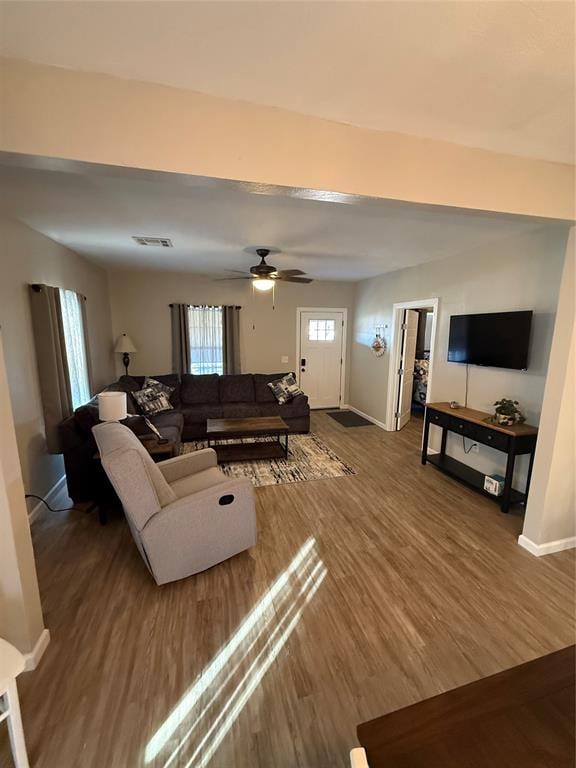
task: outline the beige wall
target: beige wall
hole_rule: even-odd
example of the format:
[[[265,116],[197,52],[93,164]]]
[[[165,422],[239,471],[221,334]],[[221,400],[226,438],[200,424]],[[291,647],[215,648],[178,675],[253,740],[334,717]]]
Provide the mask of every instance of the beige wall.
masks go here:
[[[275,310],[272,306],[272,295],[254,293],[249,281],[219,281],[191,273],[164,272],[156,271],[115,270],[109,272],[109,278],[114,336],[124,332],[129,334],[139,351],[133,357],[132,374],[159,374],[171,371],[172,366],[169,303],[237,304],[241,306],[241,356],[242,370],[246,372],[279,372],[296,369],[296,310],[297,306],[318,307],[344,307],[349,309],[353,306],[354,283],[317,281],[305,286],[283,283],[276,286]],[[117,373],[122,372],[121,361],[117,360]],[[288,363],[281,363],[281,356],[288,356]]]
[[[386,422],[387,395],[390,351],[380,358],[374,357],[369,347],[376,325],[387,324],[387,342],[390,338],[393,303],[439,297],[439,312],[433,369],[433,399],[438,401],[456,400],[463,403],[465,392],[465,366],[447,362],[449,319],[452,314],[530,309],[534,311],[529,370],[524,372],[470,366],[468,405],[489,412],[497,398],[508,397],[518,400],[530,423],[538,425],[543,396],[567,235],[566,228],[546,227],[531,233],[502,240],[485,249],[387,274],[357,284],[353,330],[350,404],[380,421]],[[503,471],[503,454],[480,445],[480,453],[467,455],[465,461],[486,472]],[[449,452],[464,461],[461,442],[454,438],[449,441]],[[526,474],[526,460],[518,459],[520,482]]]
[[[576,525],[576,501],[575,480],[576,456],[575,452],[576,418],[575,402],[576,392],[576,236],[573,228],[568,244],[550,360],[549,374],[546,385],[542,414],[542,418],[533,476],[532,489],[526,513],[523,535],[520,540],[528,539],[529,549],[533,550],[530,544],[544,548],[552,542],[575,545]]]
[[[13,644],[23,653],[31,653],[44,630],[30,531],[28,521],[20,464],[18,458],[12,411],[4,358],[2,331],[0,331],[0,544],[0,636]]]
[[[14,61],[4,59],[0,148],[5,151],[272,184],[326,190],[442,205],[568,219],[574,219],[574,167],[562,164],[528,159],[399,134],[366,130],[274,108],[244,103],[153,84]]]
[[[95,389],[99,388],[113,377],[111,349],[112,343],[110,312],[106,275],[104,271],[71,251],[16,221],[0,218],[0,323],[4,339],[5,355],[25,490],[40,495],[45,495],[63,474],[63,464],[60,456],[49,455],[46,451],[43,429],[43,422],[29,304],[28,284],[38,282],[79,291],[87,296],[87,312]]]

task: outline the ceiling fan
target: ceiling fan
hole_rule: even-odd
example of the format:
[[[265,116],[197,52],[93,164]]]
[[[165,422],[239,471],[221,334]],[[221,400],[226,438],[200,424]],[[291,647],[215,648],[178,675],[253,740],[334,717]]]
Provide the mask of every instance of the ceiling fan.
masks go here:
[[[221,280],[251,280],[254,287],[261,291],[267,291],[273,288],[275,282],[280,281],[304,284],[312,283],[312,278],[300,277],[306,273],[299,269],[277,270],[275,266],[266,263],[266,259],[272,251],[268,248],[256,248],[255,252],[261,259],[260,263],[251,267],[249,273],[241,272],[237,270],[229,270],[232,272],[237,272],[243,276],[237,277],[218,278]]]

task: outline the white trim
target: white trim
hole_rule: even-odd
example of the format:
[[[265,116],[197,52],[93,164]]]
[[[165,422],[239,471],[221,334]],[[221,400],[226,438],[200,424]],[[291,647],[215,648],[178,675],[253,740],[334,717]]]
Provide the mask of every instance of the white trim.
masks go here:
[[[523,534],[518,537],[518,544],[533,555],[538,557],[559,552],[569,549],[576,548],[576,536],[553,541],[538,545]]]
[[[340,394],[339,407],[342,407],[342,401],[345,395],[346,370],[347,366],[347,347],[348,343],[347,330],[347,325],[348,311],[346,307],[335,308],[331,307],[296,307],[296,320],[297,324],[296,331],[296,361],[295,372],[297,376],[298,385],[300,382],[300,362],[301,357],[300,353],[301,337],[301,316],[302,312],[326,312],[343,313],[342,344],[341,349],[342,363],[340,373]]]
[[[55,497],[60,490],[62,485],[66,481],[66,476],[62,475],[51,488],[44,497],[47,503],[51,505],[52,498]],[[42,508],[46,508],[44,503],[42,501],[38,500],[31,509],[28,514],[29,523],[32,524],[39,514]]]
[[[432,308],[433,312],[430,349],[430,359],[427,392],[427,402],[432,401],[432,389],[437,329],[438,321],[439,297],[426,299],[393,303],[392,325],[390,347],[390,355],[385,430],[390,431],[396,431],[395,406],[398,388],[398,377],[397,373],[399,364],[401,341],[402,334],[398,332],[401,325],[401,315],[405,309]]]
[[[387,426],[382,422],[363,412],[351,405],[346,404],[342,406],[342,409],[347,409],[361,416],[375,425],[385,430]]]
[[[25,664],[25,671],[33,671],[38,665],[50,641],[50,635],[49,630],[45,628],[42,632],[32,651],[28,654],[24,654]]]

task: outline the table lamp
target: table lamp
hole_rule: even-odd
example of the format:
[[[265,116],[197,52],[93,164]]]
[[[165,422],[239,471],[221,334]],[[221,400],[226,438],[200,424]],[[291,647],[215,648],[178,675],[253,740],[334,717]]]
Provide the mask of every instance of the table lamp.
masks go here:
[[[101,421],[121,421],[127,418],[127,404],[125,392],[102,392],[98,396],[99,417]]]
[[[128,369],[130,362],[130,353],[133,353],[137,351],[130,337],[126,333],[122,333],[118,338],[114,350],[115,352],[123,355],[122,361],[125,368],[126,375],[128,375]]]

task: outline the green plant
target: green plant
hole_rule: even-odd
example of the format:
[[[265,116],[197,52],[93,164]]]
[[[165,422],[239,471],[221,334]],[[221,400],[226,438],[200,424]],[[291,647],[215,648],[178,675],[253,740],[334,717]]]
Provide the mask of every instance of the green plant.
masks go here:
[[[525,421],[525,418],[521,412],[517,407],[519,401],[503,398],[494,403],[496,414],[501,414],[505,416],[514,417],[515,421],[520,422]]]

